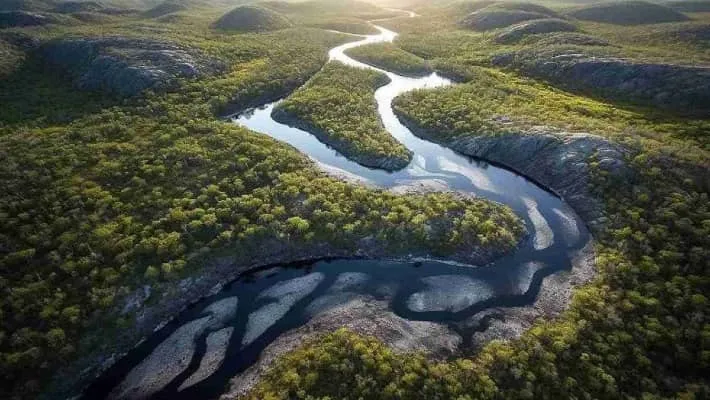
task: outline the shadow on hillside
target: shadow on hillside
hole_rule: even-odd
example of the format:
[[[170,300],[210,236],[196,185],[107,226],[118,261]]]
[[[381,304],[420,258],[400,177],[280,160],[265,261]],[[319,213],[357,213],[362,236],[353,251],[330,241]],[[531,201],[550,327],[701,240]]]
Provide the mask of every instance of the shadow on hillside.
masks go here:
[[[60,72],[46,66],[36,57],[30,56],[21,67],[2,79],[0,83],[0,128],[9,126],[18,125],[36,126],[40,127],[66,124],[76,119],[108,107],[122,103],[121,99],[109,96],[102,93],[81,91],[72,86],[71,80]]]

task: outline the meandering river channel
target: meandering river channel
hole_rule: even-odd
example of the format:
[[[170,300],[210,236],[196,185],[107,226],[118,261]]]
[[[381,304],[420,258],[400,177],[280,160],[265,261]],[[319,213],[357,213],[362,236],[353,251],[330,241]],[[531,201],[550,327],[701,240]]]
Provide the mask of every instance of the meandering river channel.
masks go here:
[[[318,314],[358,296],[366,295],[388,302],[392,311],[403,318],[453,324],[488,308],[529,305],[534,302],[544,277],[571,268],[571,256],[589,242],[590,236],[583,223],[570,207],[555,195],[515,172],[473,159],[417,137],[398,121],[391,107],[393,98],[407,91],[451,85],[451,81],[435,74],[419,78],[405,77],[361,63],[347,56],[344,50],[373,43],[393,41],[397,33],[378,26],[379,33],[334,48],[329,52],[330,58],[353,66],[378,70],[388,75],[392,82],[376,91],[375,97],[384,127],[415,154],[408,168],[393,173],[364,167],[342,156],[307,132],[275,122],[270,115],[278,101],[235,117],[233,122],[289,144],[310,157],[326,170],[349,176],[381,188],[415,187],[421,184],[468,193],[508,205],[524,220],[531,234],[517,251],[485,267],[437,261],[401,262],[378,260],[329,260],[269,268],[246,275],[225,287],[223,291],[194,305],[125,356],[84,392],[85,399],[138,399],[144,398],[205,399],[219,397],[230,379],[252,365],[266,347],[282,334],[300,326]]]

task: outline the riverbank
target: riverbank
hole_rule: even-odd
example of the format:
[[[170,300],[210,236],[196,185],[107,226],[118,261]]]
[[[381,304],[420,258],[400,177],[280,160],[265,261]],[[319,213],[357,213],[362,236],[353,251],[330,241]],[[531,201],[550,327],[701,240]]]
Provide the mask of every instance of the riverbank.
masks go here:
[[[421,248],[411,248],[404,252],[393,252],[386,243],[371,237],[365,237],[352,247],[340,247],[327,243],[308,243],[281,241],[262,242],[259,260],[245,258],[240,254],[229,255],[229,250],[220,251],[220,255],[203,260],[199,276],[192,277],[140,287],[118,304],[110,315],[114,317],[131,316],[131,325],[119,331],[106,332],[100,329],[91,336],[85,338],[81,345],[86,347],[100,345],[79,360],[66,368],[56,379],[51,391],[47,392],[44,398],[61,398],[76,394],[83,388],[111,367],[131,350],[144,341],[155,332],[170,322],[173,318],[203,299],[217,293],[226,285],[242,275],[274,265],[310,262],[320,259],[345,258],[357,258],[401,261],[405,260],[436,259],[437,255]],[[467,248],[463,251],[454,253],[446,258],[469,264],[484,265],[506,254],[506,250],[491,248]],[[105,342],[104,337],[112,337],[111,343]],[[523,234],[519,243],[525,240]],[[463,202],[467,199],[460,197]]]
[[[634,173],[626,164],[626,160],[634,153],[629,149],[598,136],[584,133],[563,132],[542,126],[514,133],[504,133],[493,135],[470,135],[444,139],[439,135],[424,128],[395,108],[395,114],[402,124],[418,137],[443,145],[463,154],[496,163],[524,175],[552,191],[569,203],[572,207],[592,229],[598,231],[604,226],[604,201],[591,192],[590,179],[593,165],[613,177],[622,180],[627,179]]]

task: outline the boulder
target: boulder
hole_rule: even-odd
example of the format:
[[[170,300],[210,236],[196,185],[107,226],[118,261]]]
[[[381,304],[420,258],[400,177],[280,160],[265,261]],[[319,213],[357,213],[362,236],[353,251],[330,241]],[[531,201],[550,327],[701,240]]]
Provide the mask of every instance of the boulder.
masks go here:
[[[180,78],[195,78],[205,75],[218,73],[224,69],[224,65],[219,61],[208,57],[197,50],[186,48],[170,42],[122,37],[105,37],[99,38],[64,39],[52,41],[41,47],[41,54],[48,64],[66,71],[73,79],[76,86],[83,90],[98,90],[124,97],[134,96],[147,89],[161,90],[173,87]]]
[[[574,48],[569,49],[529,50],[494,57],[493,64],[512,67],[529,76],[540,78],[572,90],[594,93],[600,97],[654,107],[690,115],[708,115],[710,111],[710,68],[702,67],[637,62],[625,59],[591,55]]]

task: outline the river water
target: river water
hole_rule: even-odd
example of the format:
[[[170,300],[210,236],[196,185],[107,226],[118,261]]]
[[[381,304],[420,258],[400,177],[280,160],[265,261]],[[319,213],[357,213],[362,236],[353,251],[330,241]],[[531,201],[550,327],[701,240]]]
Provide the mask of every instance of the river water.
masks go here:
[[[360,296],[370,296],[387,302],[395,313],[403,318],[454,324],[490,307],[522,306],[533,303],[545,276],[571,268],[571,256],[588,243],[590,236],[580,218],[560,199],[535,183],[509,170],[459,154],[449,149],[414,136],[394,115],[391,104],[396,96],[415,89],[447,86],[453,83],[436,74],[418,78],[405,77],[361,63],[344,54],[347,49],[372,43],[393,41],[397,34],[378,26],[379,33],[331,49],[329,58],[355,67],[375,69],[388,75],[392,82],[377,90],[375,95],[382,121],[389,132],[415,154],[408,168],[392,173],[362,166],[345,158],[307,132],[278,123],[270,117],[278,101],[236,116],[235,123],[292,145],[328,171],[335,171],[383,188],[393,188],[434,181],[443,189],[469,193],[508,205],[524,220],[531,234],[517,251],[485,267],[427,260],[409,263],[380,260],[324,260],[298,264],[269,267],[241,277],[218,294],[203,300],[184,312],[119,361],[84,392],[85,399],[123,399],[158,398],[173,399],[216,398],[223,392],[230,379],[256,362],[263,349],[286,331],[299,327],[318,314]]]

